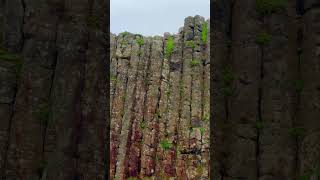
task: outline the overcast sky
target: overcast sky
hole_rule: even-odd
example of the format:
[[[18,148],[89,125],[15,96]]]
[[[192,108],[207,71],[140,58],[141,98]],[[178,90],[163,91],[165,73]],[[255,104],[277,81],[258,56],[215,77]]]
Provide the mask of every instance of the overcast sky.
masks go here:
[[[179,28],[183,26],[185,17],[190,16],[200,15],[206,18],[206,19],[210,17],[210,0],[111,0],[111,26],[110,28],[112,33],[116,33],[117,34],[121,32],[126,31],[133,33],[137,33],[145,35],[163,35],[164,32],[177,33]]]

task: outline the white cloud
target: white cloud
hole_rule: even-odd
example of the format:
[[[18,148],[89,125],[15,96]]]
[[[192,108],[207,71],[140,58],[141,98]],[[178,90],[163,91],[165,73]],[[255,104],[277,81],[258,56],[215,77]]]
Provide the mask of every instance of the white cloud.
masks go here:
[[[201,15],[208,19],[210,15],[210,0],[111,0],[111,7],[110,11],[111,15],[111,33],[117,33],[127,31],[134,33],[139,33],[145,35],[161,35],[165,32],[177,33],[179,27],[183,26],[184,20],[187,16]]]

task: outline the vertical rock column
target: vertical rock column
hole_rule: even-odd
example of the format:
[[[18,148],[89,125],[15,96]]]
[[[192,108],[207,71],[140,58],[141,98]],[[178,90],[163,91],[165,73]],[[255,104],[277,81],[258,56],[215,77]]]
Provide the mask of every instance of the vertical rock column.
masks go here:
[[[207,127],[209,123],[209,92],[208,85],[209,81],[208,54],[209,48],[204,48],[201,39],[204,19],[199,16],[186,18],[185,25],[178,34],[171,35],[166,33],[163,37],[144,37],[126,32],[120,34],[111,40],[116,55],[110,60],[115,69],[111,71],[113,91],[111,95],[112,100],[111,161],[111,178],[154,178],[158,177],[165,179],[174,177],[178,178],[183,177],[208,179],[208,173],[207,168],[209,159],[208,149],[209,131]],[[136,40],[130,45],[120,43],[126,39]],[[138,45],[139,38],[144,39],[144,44]],[[187,48],[186,33],[189,37],[188,41],[192,40]],[[127,111],[127,118],[124,117]],[[127,86],[124,85],[127,80]],[[196,29],[194,33],[192,29]]]
[[[107,102],[105,93],[107,82],[105,74],[107,69],[107,39],[105,27],[107,27],[107,2],[98,0],[94,1],[75,1],[69,0],[47,1],[1,1],[1,14],[4,13],[3,43],[4,52],[1,51],[1,56],[12,63],[19,59],[15,54],[20,54],[22,67],[18,74],[19,80],[10,94],[12,96],[10,108],[1,117],[10,117],[9,121],[1,118],[1,127],[7,127],[7,134],[4,151],[1,139],[1,179],[8,179],[103,179],[106,173],[105,157],[106,157],[107,116],[105,107]],[[8,90],[13,86],[6,85]],[[11,83],[17,82],[12,78]]]

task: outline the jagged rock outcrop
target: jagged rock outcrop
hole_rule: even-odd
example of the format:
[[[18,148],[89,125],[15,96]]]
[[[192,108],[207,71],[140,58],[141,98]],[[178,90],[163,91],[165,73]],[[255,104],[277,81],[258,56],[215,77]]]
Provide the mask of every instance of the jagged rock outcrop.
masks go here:
[[[209,20],[205,21],[204,17],[197,16],[186,18],[184,26],[177,34],[171,35],[165,32],[164,37],[157,36],[153,37],[144,37],[140,35],[125,32],[118,35],[111,34],[111,86],[110,90],[111,112],[111,144],[110,179],[142,178],[149,179],[159,178],[164,179],[175,177],[177,179],[208,179],[209,161],[209,83],[210,79],[209,58]]]
[[[211,87],[212,131],[213,135],[211,141],[212,154],[210,159],[213,164],[211,171],[213,178],[226,180],[237,179],[264,180],[314,179],[319,176],[320,160],[320,124],[319,120],[320,114],[320,93],[319,69],[320,50],[320,0],[300,0],[294,1],[274,0],[249,0],[245,1],[233,0],[215,0],[212,5],[213,18],[212,51]]]
[[[106,158],[108,153],[107,134],[108,123],[107,104],[108,93],[106,93],[107,86],[108,44],[107,33],[109,2],[102,0],[89,1],[85,0],[51,0],[43,1],[31,0],[27,1],[21,0],[0,0],[0,31],[1,35],[0,64],[0,179],[15,179],[19,180],[40,179],[102,179],[107,179],[107,167]]]

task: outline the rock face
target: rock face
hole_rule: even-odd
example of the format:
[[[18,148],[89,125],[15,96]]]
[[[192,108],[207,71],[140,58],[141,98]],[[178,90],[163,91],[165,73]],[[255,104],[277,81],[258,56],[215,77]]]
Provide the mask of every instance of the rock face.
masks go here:
[[[238,179],[263,180],[298,179],[315,179],[319,175],[320,161],[320,105],[320,62],[320,1],[316,0],[279,1],[255,0],[240,1],[232,0],[215,0],[212,5],[213,18],[212,51],[211,87],[212,97],[212,135],[211,147],[212,177],[225,180]]]
[[[107,167],[106,158],[108,153],[107,136],[107,102],[108,94],[106,90],[108,85],[106,76],[108,61],[107,55],[108,49],[107,29],[108,23],[107,13],[109,8],[107,1],[101,0],[92,1],[82,0],[51,0],[43,1],[31,0],[27,1],[13,0],[0,0],[0,42],[1,46],[0,53],[0,179],[17,179],[21,180],[38,179],[102,179],[107,178],[106,171]]]
[[[165,33],[163,37],[143,37],[139,35],[125,32],[118,35],[111,35],[111,86],[110,91],[111,113],[110,179],[142,178],[153,179],[157,177],[161,179],[208,179],[209,161],[209,88],[210,77],[209,60],[209,20],[205,21],[204,17],[196,16],[186,18],[184,26],[178,34],[172,35]]]

